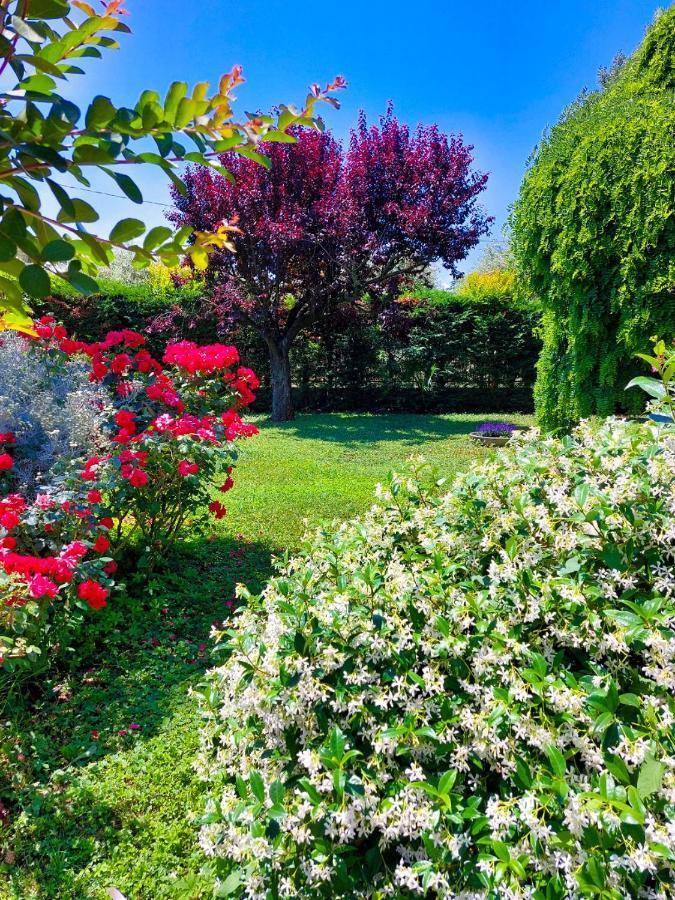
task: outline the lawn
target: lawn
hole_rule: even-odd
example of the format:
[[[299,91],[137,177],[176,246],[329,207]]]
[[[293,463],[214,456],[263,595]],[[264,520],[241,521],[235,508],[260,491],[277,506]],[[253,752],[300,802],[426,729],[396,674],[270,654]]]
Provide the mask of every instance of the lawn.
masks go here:
[[[385,480],[389,471],[405,467],[411,455],[421,454],[443,474],[450,477],[487,452],[474,446],[467,434],[486,416],[348,415],[305,415],[281,426],[260,422],[261,434],[247,444],[237,470],[236,487],[228,496],[228,515],[208,539],[186,543],[168,554],[160,571],[138,580],[98,618],[87,663],[45,678],[31,701],[30,718],[21,698],[14,696],[0,713],[7,735],[22,730],[22,783],[17,784],[20,811],[0,834],[0,898],[60,898],[106,898],[108,888],[116,887],[131,900],[169,897],[196,898],[207,896],[198,874],[202,859],[196,846],[193,813],[200,813],[203,795],[190,767],[197,744],[198,719],[187,689],[197,684],[209,661],[209,627],[231,614],[235,582],[242,581],[257,590],[270,575],[272,554],[297,547],[306,524],[355,516],[368,507],[376,482]],[[528,425],[529,418],[514,416],[508,420]]]

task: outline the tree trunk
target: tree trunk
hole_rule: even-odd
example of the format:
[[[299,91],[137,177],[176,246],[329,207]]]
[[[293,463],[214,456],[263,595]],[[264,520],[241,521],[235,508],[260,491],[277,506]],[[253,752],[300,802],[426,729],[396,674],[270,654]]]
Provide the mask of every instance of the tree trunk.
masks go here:
[[[294,416],[292,400],[289,348],[287,341],[283,339],[277,341],[271,339],[267,341],[270,355],[270,361],[272,396],[272,406],[271,417],[272,421],[279,422],[291,420]]]

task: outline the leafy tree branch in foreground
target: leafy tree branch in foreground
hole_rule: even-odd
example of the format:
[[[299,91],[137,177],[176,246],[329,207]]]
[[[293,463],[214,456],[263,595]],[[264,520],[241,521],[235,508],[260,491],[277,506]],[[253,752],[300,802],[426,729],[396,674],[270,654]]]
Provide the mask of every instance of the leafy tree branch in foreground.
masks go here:
[[[184,226],[175,231],[166,225],[147,229],[142,219],[124,218],[105,236],[88,230],[99,218],[96,208],[78,196],[74,181],[87,188],[92,170],[103,171],[130,200],[141,205],[144,199],[132,173],[139,164],[160,167],[180,194],[186,191],[179,171],[185,162],[204,165],[229,178],[218,156],[224,152],[242,155],[255,164],[269,164],[259,145],[266,142],[294,140],[288,133],[290,126],[321,127],[312,114],[317,101],[338,105],[331,93],[345,84],[339,77],[324,89],[313,84],[302,109],[282,105],[275,116],[251,114],[242,123],[233,119],[233,92],[243,81],[239,65],[222,76],[215,90],[206,81],[192,86],[180,81],[173,82],[163,98],[156,91],[144,90],[133,107],[117,106],[108,96],[96,95],[83,111],[63,95],[72,76],[85,74],[80,64],[118,46],[118,37],[131,31],[122,19],[126,13],[119,0],[102,3],[100,14],[88,3],[77,0],[0,0],[0,308],[3,326],[31,330],[31,319],[23,297],[42,297],[49,293],[52,275],[63,278],[82,294],[96,290],[95,270],[110,263],[116,249],[130,250],[139,269],[157,259],[174,266],[185,252],[197,268],[205,268],[209,253],[232,248],[233,225],[222,221],[208,233]],[[59,210],[53,217],[45,212],[45,197],[54,197]]]

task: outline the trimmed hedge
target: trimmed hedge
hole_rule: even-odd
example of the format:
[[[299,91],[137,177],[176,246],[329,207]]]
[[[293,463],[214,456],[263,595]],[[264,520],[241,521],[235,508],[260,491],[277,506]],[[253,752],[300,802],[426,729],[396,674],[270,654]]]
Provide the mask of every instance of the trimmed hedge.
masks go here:
[[[477,411],[528,412],[532,410],[532,391],[540,342],[535,333],[540,319],[537,306],[512,299],[512,276],[505,272],[499,277],[470,276],[456,292],[420,289],[384,307],[368,301],[338,310],[331,320],[297,341],[291,355],[295,405],[297,410],[390,412],[470,412]],[[88,298],[54,296],[40,304],[39,310],[52,312],[78,337],[93,342],[109,330],[131,327],[145,331],[151,349],[165,345],[167,339],[187,338],[204,344],[215,339],[236,343],[243,358],[263,379],[255,409],[262,411],[269,409],[268,351],[261,339],[251,328],[225,323],[213,302],[202,296],[203,286],[191,284],[172,290],[157,290],[148,285],[128,285],[109,282],[102,293]]]

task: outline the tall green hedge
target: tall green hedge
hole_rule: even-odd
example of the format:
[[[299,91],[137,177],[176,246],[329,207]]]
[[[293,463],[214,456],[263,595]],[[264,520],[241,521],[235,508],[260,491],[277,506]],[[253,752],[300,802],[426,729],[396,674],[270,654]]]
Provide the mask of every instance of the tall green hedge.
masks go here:
[[[541,301],[543,349],[538,365],[535,401],[539,422],[546,428],[567,427],[579,418],[594,414],[607,415],[639,401],[638,392],[623,393],[626,382],[638,371],[632,354],[647,348],[652,334],[671,339],[675,331],[675,6],[658,16],[638,50],[601,90],[581,95],[566,111],[536,149],[512,215],[513,248],[521,282]]]
[[[298,340],[291,356],[294,397],[297,409],[324,410],[428,412],[473,411],[531,412],[536,359],[542,346],[535,333],[540,319],[538,305],[513,299],[513,277],[487,273],[470,277],[456,292],[421,289],[382,309],[365,301]],[[75,336],[88,341],[100,340],[109,329],[132,328],[145,332],[151,349],[160,354],[168,340],[189,339],[204,343],[220,340],[236,344],[244,361],[263,379],[257,407],[265,410],[269,399],[268,352],[256,332],[242,325],[231,326],[219,319],[217,307],[207,301],[199,284],[163,291],[148,286],[106,282],[99,294],[77,299],[55,294],[38,304],[38,313],[53,313]]]

